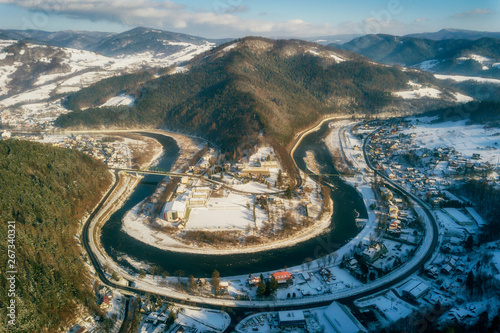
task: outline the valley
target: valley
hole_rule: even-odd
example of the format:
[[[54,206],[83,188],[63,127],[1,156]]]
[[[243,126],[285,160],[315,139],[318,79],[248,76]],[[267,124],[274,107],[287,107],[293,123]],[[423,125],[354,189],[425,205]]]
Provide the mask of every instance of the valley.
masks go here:
[[[2,218],[16,220],[20,226],[22,267],[29,273],[21,282],[38,290],[51,283],[50,294],[38,292],[30,296],[30,307],[18,313],[26,331],[87,331],[174,332],[288,332],[331,332],[405,331],[435,314],[434,328],[479,327],[478,315],[498,319],[499,226],[499,74],[498,39],[494,35],[444,31],[427,36],[358,35],[342,44],[321,45],[337,39],[325,37],[320,44],[303,40],[244,37],[237,39],[210,39],[142,27],[119,33],[0,30],[0,43],[0,182],[9,194],[1,200]],[[57,306],[55,289],[63,289],[67,305],[58,317],[47,317]],[[26,312],[41,303],[48,310],[30,319]],[[45,262],[39,268],[29,255]],[[464,38],[439,38],[460,33]],[[55,241],[48,236],[56,230]]]

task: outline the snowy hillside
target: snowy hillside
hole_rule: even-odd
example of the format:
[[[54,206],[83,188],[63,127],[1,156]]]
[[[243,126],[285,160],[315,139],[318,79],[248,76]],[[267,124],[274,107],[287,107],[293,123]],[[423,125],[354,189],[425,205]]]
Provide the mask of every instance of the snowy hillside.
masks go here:
[[[473,98],[469,96],[456,92],[454,93],[432,87],[424,87],[420,84],[411,81],[408,83],[412,89],[403,91],[393,92],[393,95],[405,99],[416,99],[423,98],[440,99],[444,99],[456,102],[463,103],[469,102],[473,100]]]
[[[13,126],[18,126],[20,121],[27,116],[23,109],[38,109],[42,114],[49,106],[54,112],[54,102],[68,94],[90,85],[105,78],[150,68],[161,68],[188,61],[196,55],[213,48],[216,44],[208,42],[199,45],[183,42],[178,44],[179,51],[172,54],[159,54],[152,51],[123,56],[109,57],[90,51],[44,45],[39,45],[11,40],[1,40],[0,46],[0,116],[3,122]],[[52,115],[55,117],[66,110],[62,108]],[[36,117],[36,112],[30,115]]]
[[[413,66],[420,69],[433,72],[434,71],[440,71],[461,68],[463,67],[465,72],[468,72],[464,69],[473,70],[476,72],[486,72],[490,71],[490,73],[497,71],[500,67],[500,63],[498,59],[493,59],[479,54],[469,53],[465,54],[467,55],[463,55],[450,60],[451,59],[432,59],[424,61]]]

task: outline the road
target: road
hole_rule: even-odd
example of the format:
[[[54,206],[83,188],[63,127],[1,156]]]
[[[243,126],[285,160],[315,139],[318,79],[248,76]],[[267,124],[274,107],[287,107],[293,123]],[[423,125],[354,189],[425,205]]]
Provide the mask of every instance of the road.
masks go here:
[[[202,175],[196,175],[188,173],[169,172],[150,170],[125,169],[117,168],[113,170],[120,171],[135,174],[163,175],[163,176],[176,177],[183,177],[198,178],[210,183],[221,186],[233,192],[239,193],[247,195],[248,194],[252,195],[271,194],[281,194],[285,192],[285,190],[275,191],[271,191],[255,192],[240,190],[230,186],[223,182],[217,181],[206,177]]]
[[[386,290],[401,282],[416,272],[430,259],[438,244],[438,227],[433,215],[428,209],[422,200],[408,192],[403,188],[386,177],[373,167],[366,153],[366,146],[374,132],[365,139],[363,146],[363,150],[368,166],[381,177],[385,179],[390,186],[397,189],[412,199],[421,206],[431,224],[432,235],[426,235],[426,237],[432,236],[431,246],[416,264],[402,272],[396,277],[392,278],[387,281],[383,281],[383,278],[368,285],[362,290],[349,290],[343,295],[322,297],[289,301],[267,301],[263,302],[241,301],[226,301],[218,299],[195,297],[196,296],[178,294],[167,290],[148,290],[119,285],[109,280],[104,273],[100,264],[90,245],[89,232],[90,225],[94,222],[96,215],[117,185],[119,175],[117,170],[115,170],[115,182],[112,187],[106,194],[96,208],[91,214],[84,226],[82,233],[82,242],[95,269],[98,276],[102,283],[125,292],[135,294],[143,294],[146,292],[158,294],[168,301],[176,303],[188,304],[194,306],[216,309],[230,309],[233,314],[233,319],[247,312],[288,310],[293,309],[302,309],[328,305],[334,300],[349,303],[358,298],[368,296],[383,290]]]

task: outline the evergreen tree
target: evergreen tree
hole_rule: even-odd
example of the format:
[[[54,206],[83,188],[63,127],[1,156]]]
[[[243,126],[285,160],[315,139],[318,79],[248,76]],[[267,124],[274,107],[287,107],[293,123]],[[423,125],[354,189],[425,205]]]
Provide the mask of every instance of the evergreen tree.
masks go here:
[[[257,287],[257,296],[262,297],[266,295],[266,289],[267,291],[266,284],[261,278],[261,280]]]
[[[488,332],[499,332],[500,330],[500,319],[499,315],[496,315],[492,320],[492,321],[488,330]]]
[[[217,295],[218,295],[220,291],[220,275],[218,271],[216,270],[213,271],[211,282],[216,296]]]
[[[469,271],[466,282],[466,286],[470,293],[472,294],[474,285],[474,275],[472,271]]]
[[[472,248],[474,244],[474,241],[472,235],[469,235],[465,242],[464,247],[465,249],[470,251]]]
[[[278,288],[278,283],[275,277],[273,276],[272,276],[269,282],[268,289],[270,290],[268,291],[269,295],[274,295],[276,292]]]
[[[172,311],[171,310],[167,319],[166,326],[169,327],[175,322],[176,318],[176,316],[174,312]]]
[[[193,275],[189,275],[189,281],[188,283],[190,291],[192,292],[196,291],[197,287],[196,289],[197,285],[196,280]]]
[[[282,186],[283,182],[283,178],[281,169],[279,169],[276,183],[276,187],[278,187]]]

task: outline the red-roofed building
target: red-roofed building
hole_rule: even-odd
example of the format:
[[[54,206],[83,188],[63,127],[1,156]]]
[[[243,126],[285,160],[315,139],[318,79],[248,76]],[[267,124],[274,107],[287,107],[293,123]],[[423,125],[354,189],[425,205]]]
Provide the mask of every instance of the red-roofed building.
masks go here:
[[[280,284],[284,283],[288,283],[292,281],[292,274],[288,272],[284,271],[279,271],[281,272],[276,272],[272,275],[277,281]]]
[[[100,307],[101,309],[105,309],[109,308],[110,304],[110,301],[108,296],[107,295],[103,295],[101,301]]]

